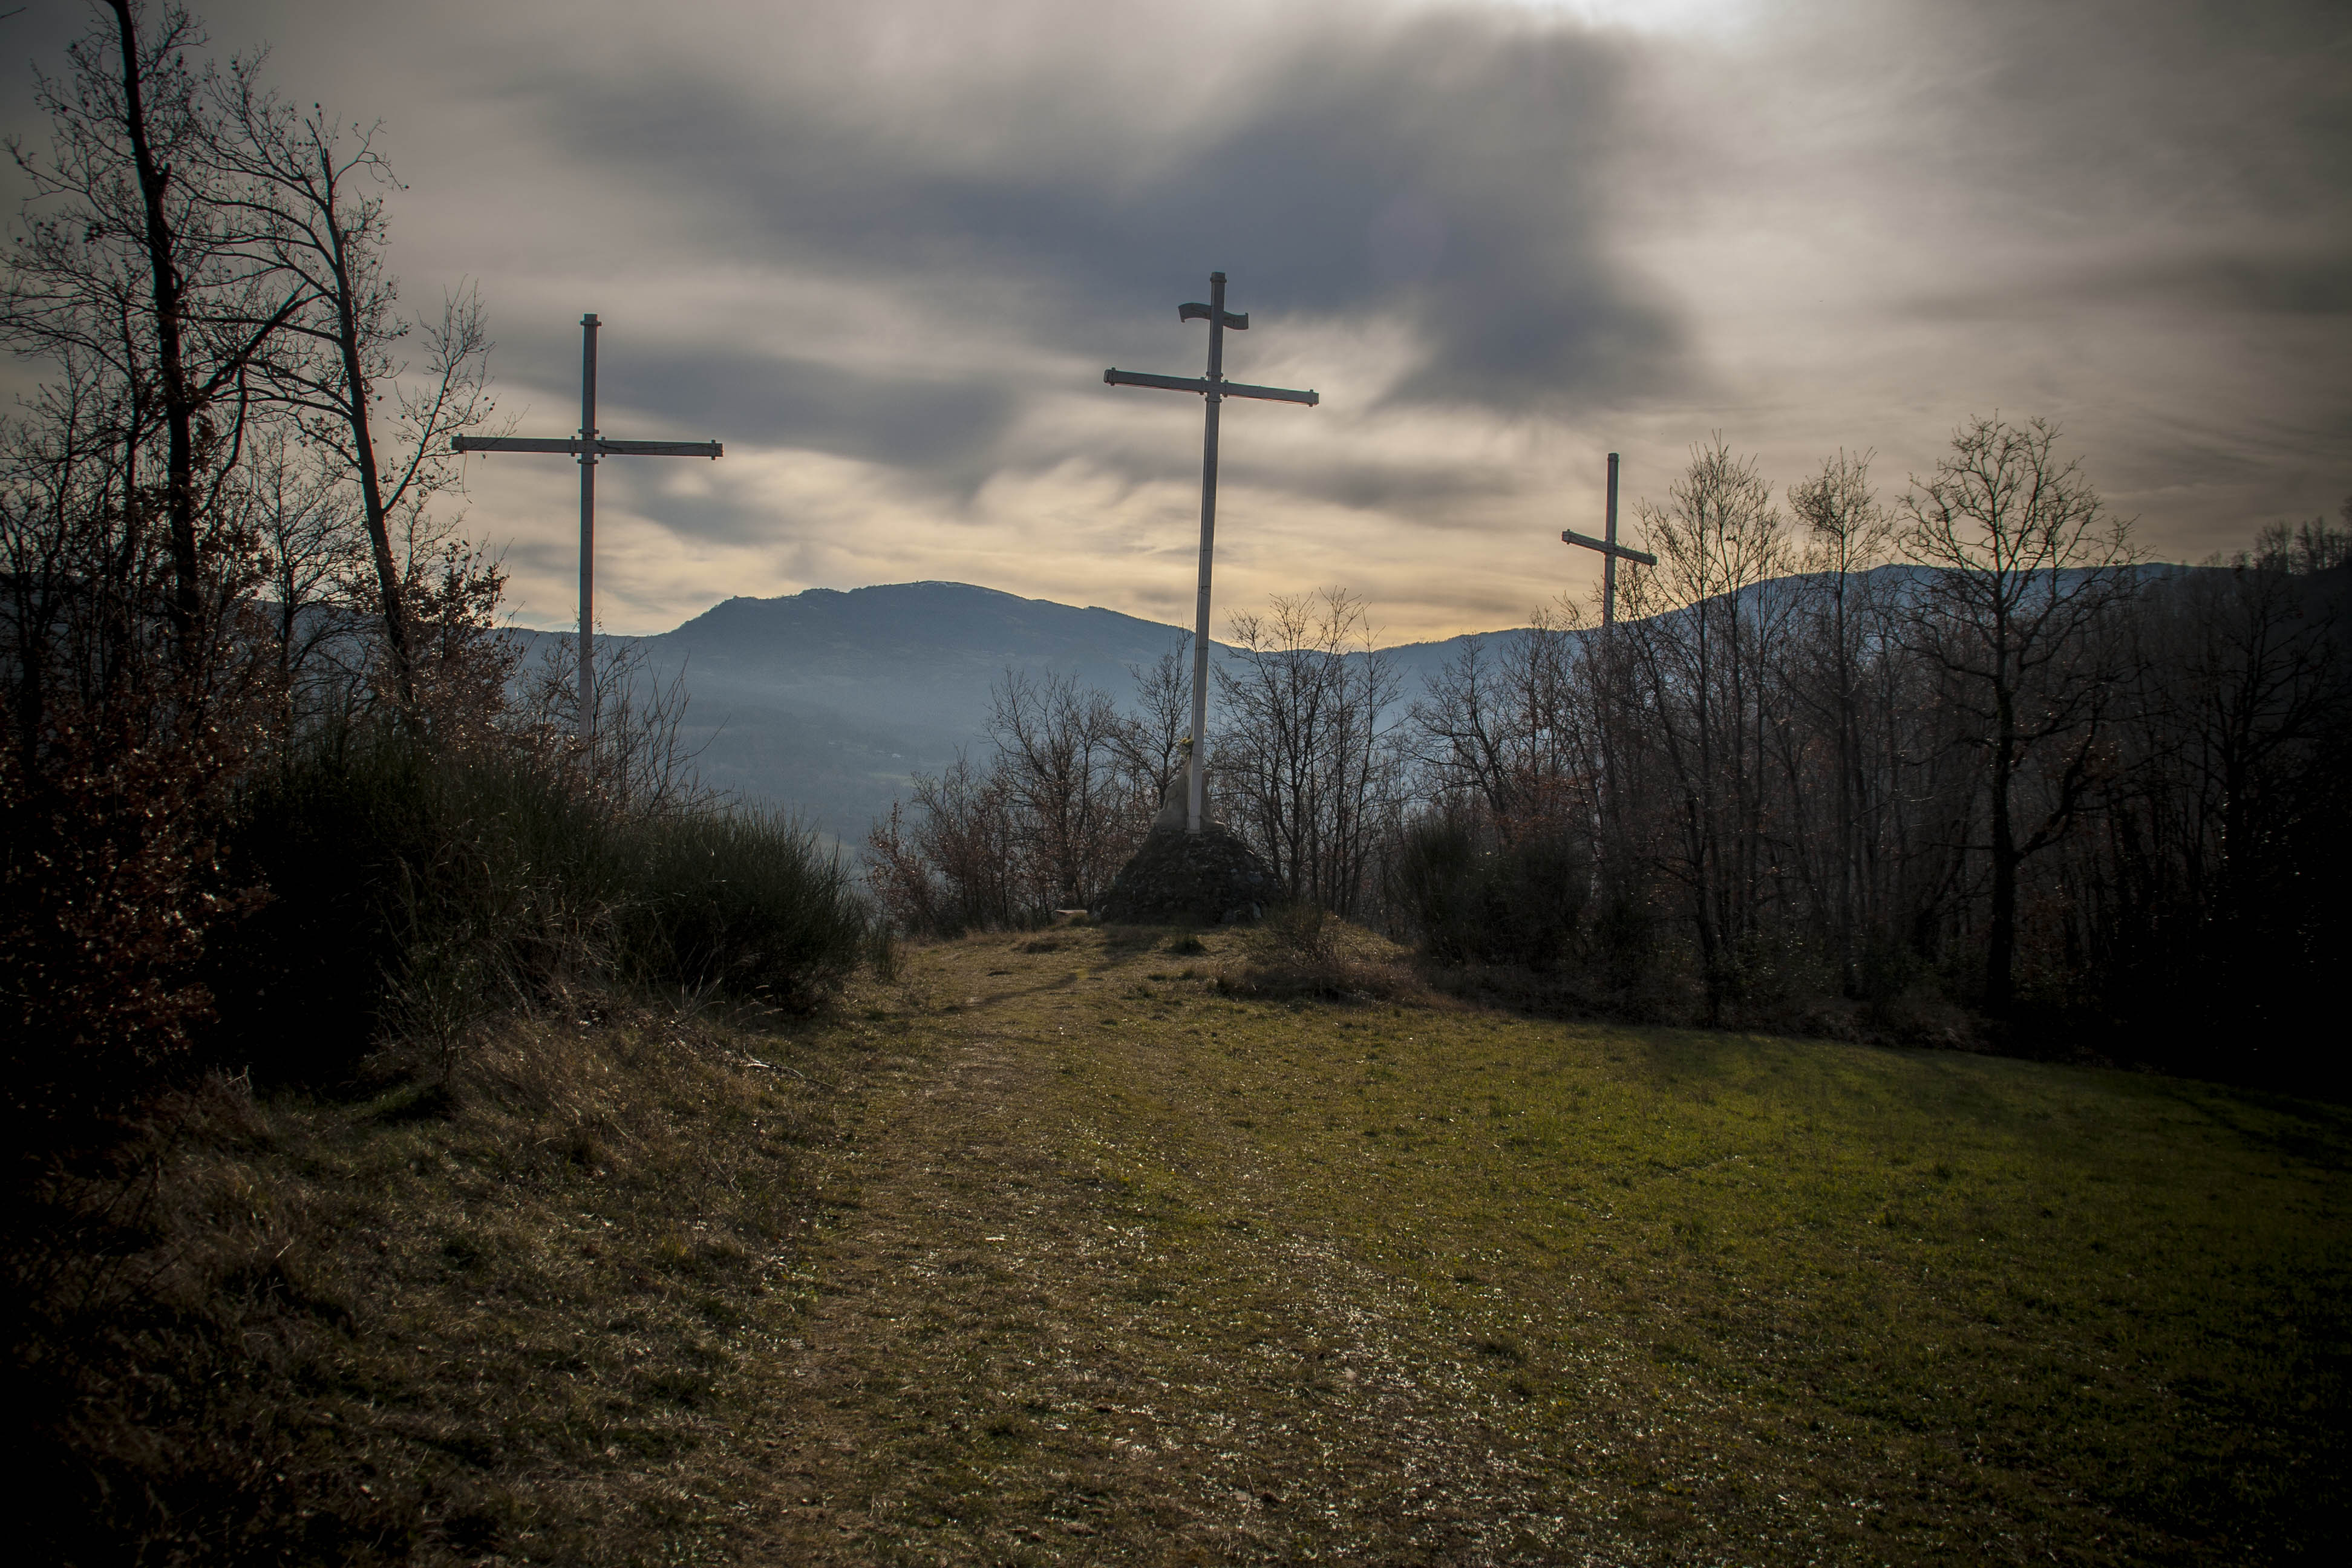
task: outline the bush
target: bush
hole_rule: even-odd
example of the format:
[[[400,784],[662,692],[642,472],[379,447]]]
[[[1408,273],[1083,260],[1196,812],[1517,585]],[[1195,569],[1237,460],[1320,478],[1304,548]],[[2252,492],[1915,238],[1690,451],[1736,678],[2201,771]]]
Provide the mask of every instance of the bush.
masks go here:
[[[214,1009],[199,967],[208,935],[252,909],[257,892],[220,861],[216,842],[226,786],[250,733],[247,724],[183,722],[136,729],[60,721],[28,741],[0,713],[0,1121],[15,1151],[124,1111],[149,1088],[185,1067],[184,1053]]]
[[[1234,951],[1240,962],[1226,966],[1218,973],[1218,989],[1229,994],[1275,998],[1389,999],[1417,994],[1421,989],[1405,951],[1385,938],[1348,922],[1309,901],[1276,908],[1259,926],[1244,933]]]
[[[857,900],[841,860],[823,855],[812,832],[788,819],[752,810],[695,805],[626,825],[617,833],[622,873],[615,933],[618,966],[633,980],[798,1004],[842,977],[869,948],[869,915]]]
[[[1587,965],[1595,984],[1622,1006],[1631,1005],[1638,1014],[1654,1013],[1672,983],[1671,967],[1662,937],[1657,910],[1643,889],[1619,878],[1603,877],[1600,903],[1587,925],[1583,945]]]
[[[1561,963],[1576,935],[1591,885],[1591,864],[1580,838],[1558,828],[1534,829],[1505,840],[1488,825],[1459,813],[1438,812],[1407,824],[1391,873],[1392,900],[1428,954],[1445,962],[1504,963],[1546,972]]]
[[[241,873],[269,888],[270,902],[216,950],[209,975],[223,1015],[214,1053],[282,1077],[340,1076],[387,1030],[453,1051],[482,1018],[505,1006],[545,1001],[572,982],[604,979],[803,1004],[850,970],[866,947],[869,918],[842,866],[790,820],[702,802],[625,812],[583,785],[562,756],[505,740],[453,753],[428,748],[395,726],[325,729],[291,751],[239,799],[233,843]]]

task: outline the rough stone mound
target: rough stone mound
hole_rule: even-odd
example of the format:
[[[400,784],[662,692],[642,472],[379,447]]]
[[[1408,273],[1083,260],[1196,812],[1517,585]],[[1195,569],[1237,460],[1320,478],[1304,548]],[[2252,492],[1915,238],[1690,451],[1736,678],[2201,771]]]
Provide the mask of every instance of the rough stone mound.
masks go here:
[[[1263,860],[1231,831],[1211,822],[1196,836],[1179,828],[1155,828],[1116,878],[1103,902],[1098,918],[1108,922],[1139,924],[1215,924],[1256,919],[1278,900],[1279,885]]]

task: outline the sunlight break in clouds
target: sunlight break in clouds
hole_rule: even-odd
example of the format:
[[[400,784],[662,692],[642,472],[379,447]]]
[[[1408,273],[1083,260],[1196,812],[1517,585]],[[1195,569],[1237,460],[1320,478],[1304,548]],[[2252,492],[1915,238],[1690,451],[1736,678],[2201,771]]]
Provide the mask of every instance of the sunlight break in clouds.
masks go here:
[[[1521,10],[1540,17],[1562,19],[1584,26],[1665,35],[1685,34],[1727,38],[1762,22],[1770,8],[1764,0],[1495,0],[1501,8]]]

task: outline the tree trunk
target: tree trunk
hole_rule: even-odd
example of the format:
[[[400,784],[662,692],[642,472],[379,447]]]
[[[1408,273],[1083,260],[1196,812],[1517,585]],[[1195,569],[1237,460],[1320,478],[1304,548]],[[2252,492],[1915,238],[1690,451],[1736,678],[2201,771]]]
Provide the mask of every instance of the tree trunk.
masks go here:
[[[322,146],[320,157],[330,197],[321,215],[332,248],[338,345],[344,370],[347,416],[353,443],[352,449],[398,703],[404,714],[414,714],[415,700],[413,658],[399,569],[389,541],[388,518],[373,445],[370,407],[370,383],[365,371],[353,293],[355,288],[343,232],[335,214],[333,197],[335,172],[331,156]]]
[[[2011,738],[2005,732],[1996,740],[1990,804],[1991,874],[1990,923],[1985,981],[1985,1009],[1997,1017],[2009,1012],[2013,996],[2016,883],[2019,860],[2011,810],[2011,789],[2016,761]],[[2001,704],[2005,713],[2009,702],[2004,693]]]
[[[156,163],[147,124],[137,32],[129,0],[107,0],[116,17],[123,66],[125,126],[141,189],[167,445],[165,509],[175,579],[168,610],[176,654],[183,673],[192,673],[199,661],[199,630],[203,603],[194,488],[195,409],[187,384],[182,343],[183,289],[163,198],[171,174]]]

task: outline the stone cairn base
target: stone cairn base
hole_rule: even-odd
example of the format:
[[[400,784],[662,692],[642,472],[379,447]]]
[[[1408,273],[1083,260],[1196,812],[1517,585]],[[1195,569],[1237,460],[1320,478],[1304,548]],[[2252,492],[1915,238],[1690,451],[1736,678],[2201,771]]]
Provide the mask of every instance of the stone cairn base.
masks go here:
[[[1279,900],[1280,886],[1262,859],[1231,831],[1212,822],[1197,836],[1177,828],[1155,828],[1116,878],[1097,914],[1106,922],[1128,924],[1219,924],[1255,920]]]

